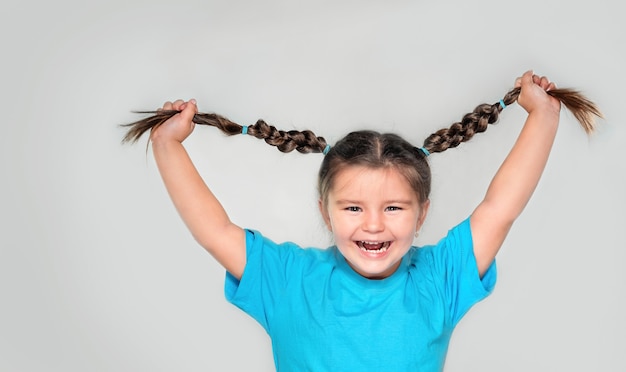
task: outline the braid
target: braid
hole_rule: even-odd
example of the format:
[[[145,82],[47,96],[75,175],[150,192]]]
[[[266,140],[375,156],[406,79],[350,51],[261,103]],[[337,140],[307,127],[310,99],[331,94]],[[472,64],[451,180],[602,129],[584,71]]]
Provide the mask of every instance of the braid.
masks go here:
[[[264,120],[259,120],[253,125],[248,127],[248,133],[259,139],[264,139],[266,143],[277,147],[279,151],[287,153],[296,150],[301,153],[323,152],[327,144],[323,137],[318,137],[310,130],[299,131],[293,130],[287,131],[279,130],[273,126],[269,125]]]
[[[251,135],[259,139],[264,139],[266,143],[277,147],[280,152],[289,152],[296,150],[301,153],[320,153],[325,151],[327,144],[325,138],[316,136],[311,130],[299,131],[294,130],[288,131],[279,130],[273,126],[269,125],[262,120],[258,120],[254,125],[248,126],[244,133]],[[141,111],[135,112],[141,114],[152,114],[149,117],[121,126],[129,128],[122,140],[123,143],[128,142],[135,143],[146,132],[159,126],[180,111],[174,110],[161,110],[157,111]],[[199,113],[194,115],[192,120],[195,124],[212,126],[217,128],[227,135],[231,135],[242,134],[244,127],[222,116],[212,113]]]
[[[276,146],[279,151],[287,153],[295,150],[301,153],[327,153],[329,148],[325,138],[316,136],[311,130],[298,131],[294,130],[286,131],[280,130],[262,120],[258,120],[254,125],[244,127],[222,116],[212,113],[199,113],[194,115],[192,121],[197,124],[212,126],[217,128],[227,135],[248,134],[263,140],[270,145]],[[460,122],[455,122],[448,128],[443,128],[428,136],[419,150],[422,155],[427,157],[430,153],[439,152],[456,147],[463,142],[470,140],[477,133],[485,132],[489,124],[496,123],[502,110],[507,106],[516,102],[521,92],[521,88],[514,88],[507,93],[502,100],[494,104],[480,104],[470,113],[465,114]],[[603,117],[597,106],[578,91],[566,88],[547,91],[546,93],[558,99],[570,110],[586,132],[590,135],[595,129],[594,116]],[[136,111],[140,114],[148,114],[152,116],[121,126],[129,128],[122,141],[134,143],[146,132],[159,126],[180,111],[173,110],[160,110],[158,111]]]
[[[498,119],[500,112],[507,106],[515,102],[519,96],[521,88],[514,88],[507,93],[502,100],[494,104],[482,104],[477,106],[474,111],[465,115],[460,122],[455,122],[448,128],[441,129],[430,135],[423,143],[423,149],[427,150],[429,153],[440,152],[456,147],[461,143],[469,140],[477,133],[484,132],[487,128],[488,124],[494,124]],[[595,130],[594,116],[602,118],[602,114],[596,105],[579,92],[575,90],[564,88],[566,89],[556,89],[545,92],[549,95],[558,99],[570,110],[586,132],[589,134]]]

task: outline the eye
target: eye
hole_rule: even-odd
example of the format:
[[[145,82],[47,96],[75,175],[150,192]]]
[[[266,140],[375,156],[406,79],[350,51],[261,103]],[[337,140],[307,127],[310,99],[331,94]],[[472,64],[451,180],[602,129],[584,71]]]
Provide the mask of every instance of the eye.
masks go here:
[[[356,206],[349,206],[345,208],[346,211],[353,212],[357,212],[361,211],[361,208]]]
[[[402,210],[402,208],[397,206],[388,206],[386,209],[386,211],[397,211]]]

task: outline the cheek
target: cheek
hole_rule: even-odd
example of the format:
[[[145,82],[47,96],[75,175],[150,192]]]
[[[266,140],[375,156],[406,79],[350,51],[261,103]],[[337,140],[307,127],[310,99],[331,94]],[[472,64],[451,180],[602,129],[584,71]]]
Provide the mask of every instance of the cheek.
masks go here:
[[[348,220],[340,218],[333,218],[331,217],[329,227],[334,237],[335,241],[346,240],[350,240],[352,236],[357,228],[353,221]]]
[[[396,226],[398,226],[398,228],[395,232],[400,236],[404,236],[408,240],[412,240],[414,237],[416,230],[417,232],[417,228],[418,220],[415,218],[407,218],[406,220]]]

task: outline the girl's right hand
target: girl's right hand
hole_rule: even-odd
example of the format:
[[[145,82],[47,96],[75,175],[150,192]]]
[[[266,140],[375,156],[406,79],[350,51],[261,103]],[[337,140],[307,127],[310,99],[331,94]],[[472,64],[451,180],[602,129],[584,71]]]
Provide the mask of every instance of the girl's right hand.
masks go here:
[[[151,142],[160,141],[174,140],[178,142],[183,142],[193,131],[195,124],[192,120],[194,116],[198,111],[195,98],[186,102],[182,100],[177,100],[173,102],[165,102],[163,106],[157,111],[164,110],[173,110],[180,111],[165,122],[152,130],[150,136]]]

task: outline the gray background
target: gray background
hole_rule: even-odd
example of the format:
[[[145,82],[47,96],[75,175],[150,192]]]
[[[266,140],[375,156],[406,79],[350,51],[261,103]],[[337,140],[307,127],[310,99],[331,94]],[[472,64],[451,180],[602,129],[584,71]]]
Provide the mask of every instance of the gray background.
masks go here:
[[[367,128],[397,132],[419,144],[428,134],[455,121],[482,102],[497,102],[527,68],[548,76],[560,86],[578,88],[599,104],[607,117],[590,140],[565,110],[553,152],[540,186],[498,255],[500,279],[493,295],[476,306],[459,325],[450,346],[446,371],[626,371],[624,241],[626,186],[623,146],[626,27],[617,1],[375,1],[126,1],[86,2],[8,1],[0,14],[2,118],[0,140],[1,191],[0,196],[0,371],[273,371],[270,342],[260,326],[222,298],[223,271],[190,237],[167,197],[150,152],[146,155],[145,138],[136,146],[121,146],[122,124],[139,118],[131,110],[154,109],[167,100],[196,97],[202,111],[214,111],[246,125],[261,117],[283,129],[311,129],[333,142],[351,130]],[[331,241],[318,214],[314,184],[321,155],[282,154],[252,137],[226,138],[213,128],[199,127],[185,144],[199,169],[237,224],[261,230],[275,240],[292,240],[304,245],[327,246]],[[432,243],[472,211],[519,132],[526,114],[515,104],[503,113],[500,123],[461,147],[431,157],[434,179],[431,213],[417,244]]]

